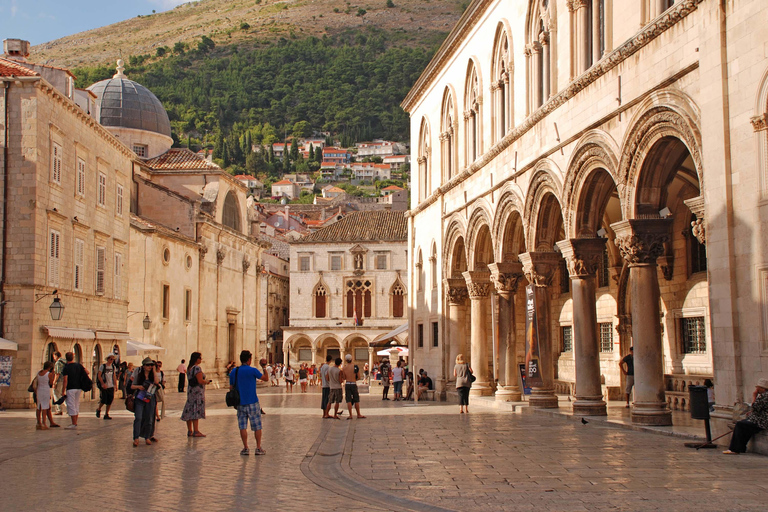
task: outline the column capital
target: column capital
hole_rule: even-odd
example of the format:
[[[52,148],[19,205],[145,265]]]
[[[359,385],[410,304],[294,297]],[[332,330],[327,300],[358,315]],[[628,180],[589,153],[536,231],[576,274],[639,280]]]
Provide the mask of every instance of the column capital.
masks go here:
[[[692,233],[702,245],[706,244],[705,210],[704,200],[703,196],[699,196],[683,201],[692,213],[696,216],[695,220],[691,222]]]
[[[575,279],[595,276],[602,260],[605,247],[605,238],[594,238],[570,239],[557,242],[557,245],[560,249],[568,267],[570,278]]]
[[[754,131],[756,132],[768,130],[768,113],[757,116],[753,116],[750,120]]]
[[[497,293],[504,298],[508,299],[517,292],[518,285],[519,281],[524,275],[521,262],[502,262],[500,263],[493,263],[488,265],[491,272],[491,280],[495,287]]]
[[[444,281],[444,285],[449,304],[458,305],[464,305],[468,296],[466,281],[464,278],[446,278]]]
[[[664,244],[670,241],[670,230],[672,222],[671,218],[652,218],[648,219],[631,219],[618,222],[610,225],[616,234],[615,243],[624,259],[632,266],[655,264],[657,259],[665,252]]]
[[[522,263],[524,273],[529,283],[539,287],[547,287],[551,284],[555,274],[560,264],[561,256],[554,252],[528,252],[519,254],[519,258]]]
[[[491,290],[490,273],[489,271],[467,271],[462,274],[466,280],[467,289],[470,299],[475,300],[484,298],[489,295]]]
[[[547,31],[543,31],[539,33],[538,38],[539,43],[543,46],[545,46],[549,44],[550,37],[548,32]]]

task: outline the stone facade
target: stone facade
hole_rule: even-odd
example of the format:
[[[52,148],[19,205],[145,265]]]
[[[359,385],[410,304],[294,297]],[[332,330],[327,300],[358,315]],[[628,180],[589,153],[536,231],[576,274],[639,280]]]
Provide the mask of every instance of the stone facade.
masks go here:
[[[477,0],[472,3],[402,104],[411,115],[414,188],[411,200],[409,252],[410,286],[425,280],[424,292],[410,296],[412,364],[442,375],[449,389],[454,355],[460,350],[489,375],[489,389],[503,399],[519,399],[519,377],[505,369],[523,362],[525,285],[534,284],[542,313],[544,384],[534,391],[547,407],[554,391],[575,393],[575,405],[603,414],[605,397],[619,398],[622,385],[617,363],[634,343],[636,380],[632,421],[647,424],[669,424],[668,406],[688,401],[685,386],[711,376],[715,384],[720,431],[725,428],[731,404],[750,397],[755,381],[768,372],[768,321],[755,328],[756,318],[768,318],[761,210],[768,187],[768,139],[764,121],[768,105],[768,37],[762,29],[768,10],[759,0],[728,2],[724,8],[716,0],[638,1],[541,1]],[[488,299],[462,291],[478,272],[489,272],[497,282],[520,281],[507,302],[498,286]],[[440,332],[438,346],[420,350],[414,344],[416,323],[438,321]],[[591,256],[581,240],[603,240],[604,250]],[[421,277],[432,256],[440,269],[432,280]],[[520,261],[524,268],[510,273],[492,267]]]

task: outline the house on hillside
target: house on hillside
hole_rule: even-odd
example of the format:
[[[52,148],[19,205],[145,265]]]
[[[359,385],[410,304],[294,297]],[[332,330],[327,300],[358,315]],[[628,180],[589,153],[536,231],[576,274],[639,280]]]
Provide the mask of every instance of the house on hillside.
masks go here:
[[[327,162],[332,163],[346,165],[350,163],[352,154],[348,151],[344,149],[336,147],[327,147],[323,149],[323,163]]]
[[[289,180],[282,180],[273,184],[271,188],[271,193],[272,197],[286,197],[291,200],[295,199],[300,197],[301,188],[298,184],[294,183]]]
[[[327,186],[322,189],[323,198],[333,199],[342,195],[346,193],[343,189],[335,186]]]
[[[405,144],[401,143],[381,140],[378,139],[371,142],[362,142],[356,144],[357,150],[357,154],[359,158],[378,156],[382,157],[403,154],[407,152],[407,148]]]
[[[253,197],[257,199],[261,198],[264,191],[264,184],[259,180],[252,176],[246,175],[236,175],[234,177],[242,182],[248,189],[248,194]]]

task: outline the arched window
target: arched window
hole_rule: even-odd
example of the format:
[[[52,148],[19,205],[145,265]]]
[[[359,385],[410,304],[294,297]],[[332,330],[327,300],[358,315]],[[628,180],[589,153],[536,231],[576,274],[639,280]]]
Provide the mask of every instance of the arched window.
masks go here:
[[[369,280],[348,280],[346,284],[346,317],[351,318],[355,317],[359,320],[364,317],[369,318],[372,316],[372,282]]]
[[[240,232],[240,211],[237,199],[234,192],[230,191],[225,198],[222,219],[222,224],[235,230]]]
[[[510,41],[504,25],[500,23],[497,29],[494,45],[494,56],[492,68],[492,74],[493,80],[491,84],[494,122],[493,127],[493,140],[498,143],[512,126],[513,107],[511,49]]]
[[[437,286],[437,282],[438,278],[437,271],[437,253],[436,246],[433,242],[432,249],[432,253],[429,260],[430,262],[430,274],[431,288],[436,290]]]
[[[584,0],[586,1],[569,3],[572,32],[572,74],[575,76],[585,71],[600,60],[606,52],[607,46],[606,28],[607,22],[605,0]]]
[[[325,318],[327,314],[328,296],[326,288],[322,284],[318,284],[315,289],[314,294],[313,292],[314,298],[315,318]]]
[[[465,86],[464,107],[465,135],[465,157],[467,166],[475,161],[481,151],[481,113],[480,108],[481,102],[479,77],[474,63],[470,61],[467,72],[467,77]]]
[[[73,349],[74,358],[74,362],[82,364],[82,350],[80,344],[76,344]]]
[[[675,4],[675,0],[641,0],[642,15],[643,23],[647,23],[654,19]]]
[[[423,119],[421,124],[419,142],[418,155],[418,169],[419,199],[423,200],[429,197],[431,189],[430,176],[430,140],[429,127],[426,119]]]
[[[417,291],[423,291],[424,287],[423,261],[422,254],[419,250],[416,266],[417,280]]]
[[[45,361],[55,362],[56,358],[55,359],[55,354],[58,349],[57,350],[57,345],[53,342],[49,342],[46,347]]]
[[[528,81],[528,115],[532,113],[546,102],[556,91],[556,65],[557,59],[555,42],[557,41],[556,32],[551,20],[555,18],[554,3],[549,0],[533,0],[527,29],[525,54],[527,59]],[[575,2],[568,2],[569,10]]]
[[[391,290],[392,302],[392,316],[396,318],[402,318],[404,315],[404,307],[405,289],[401,282],[396,281]]]
[[[443,181],[449,181],[455,174],[455,165],[456,131],[454,105],[453,96],[450,89],[446,88],[443,100],[441,116],[441,132],[440,136],[441,146],[441,160],[443,172],[442,173]]]

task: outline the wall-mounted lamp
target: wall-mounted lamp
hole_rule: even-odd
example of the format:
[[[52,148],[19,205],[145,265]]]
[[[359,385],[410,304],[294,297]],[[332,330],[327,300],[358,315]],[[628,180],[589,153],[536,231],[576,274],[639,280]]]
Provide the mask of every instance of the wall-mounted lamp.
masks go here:
[[[597,236],[601,238],[606,238],[607,232],[605,228],[601,228],[601,229],[597,231]]]
[[[151,320],[149,317],[147,312],[139,311],[135,311],[133,312],[129,311],[128,317],[132,316],[136,314],[145,314],[144,318],[142,322],[143,327],[145,330],[149,330],[151,325]]]
[[[661,218],[666,218],[670,216],[671,216],[671,212],[669,208],[668,207],[664,207],[663,209],[659,211],[659,214]]]
[[[58,290],[56,289],[50,293],[44,294],[36,294],[36,303],[46,297],[50,296],[54,296],[54,300],[49,307],[49,310],[52,320],[57,321],[62,318],[64,308],[63,304],[58,296]]]

